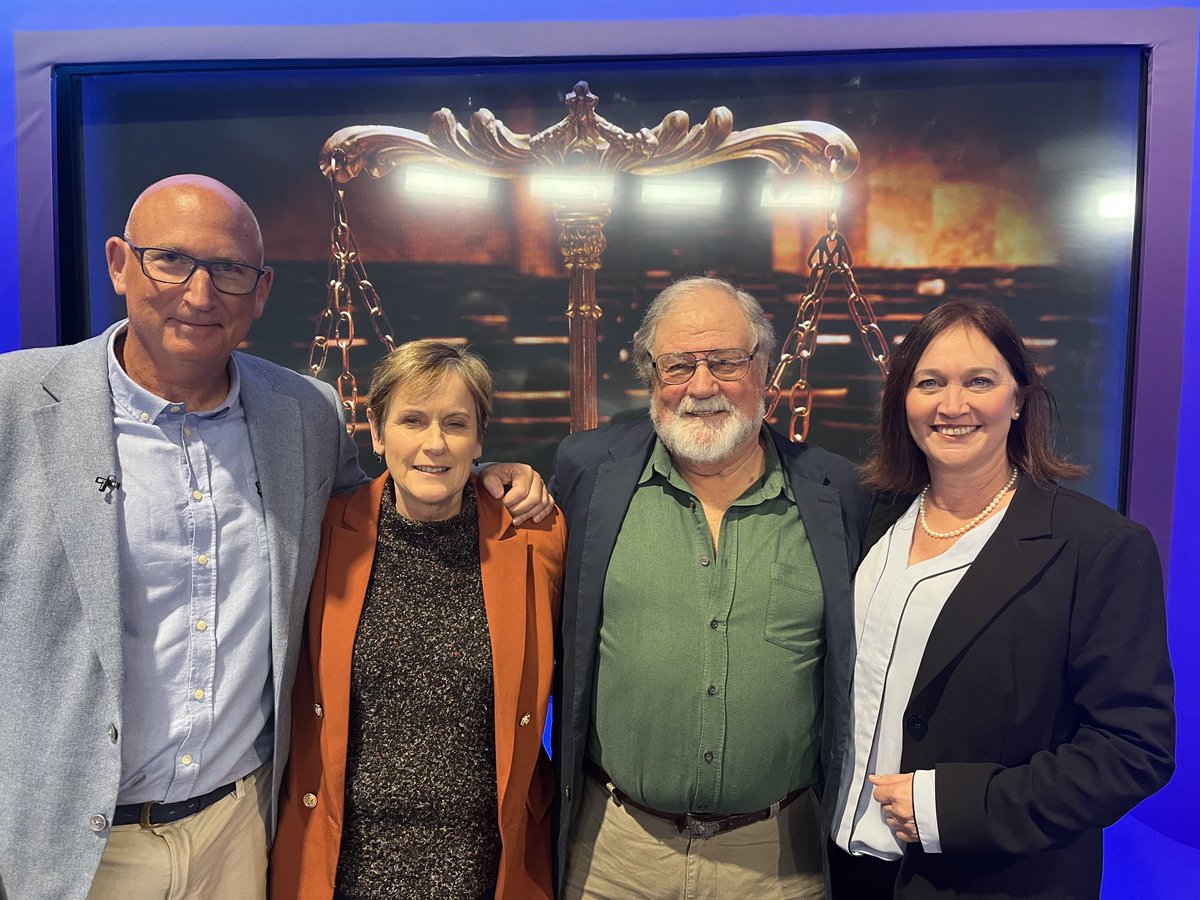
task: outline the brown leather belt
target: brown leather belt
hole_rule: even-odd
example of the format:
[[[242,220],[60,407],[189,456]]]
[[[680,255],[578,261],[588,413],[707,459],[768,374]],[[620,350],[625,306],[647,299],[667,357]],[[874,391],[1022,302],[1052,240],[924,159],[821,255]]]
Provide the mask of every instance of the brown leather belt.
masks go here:
[[[590,760],[586,760],[584,767],[587,774],[602,785],[618,805],[626,805],[655,817],[671,822],[681,834],[686,832],[695,837],[709,837],[772,818],[810,789],[808,787],[796,789],[775,804],[755,812],[721,815],[696,815],[689,813],[680,814],[661,811],[636,802],[614,785],[611,779],[605,771]]]

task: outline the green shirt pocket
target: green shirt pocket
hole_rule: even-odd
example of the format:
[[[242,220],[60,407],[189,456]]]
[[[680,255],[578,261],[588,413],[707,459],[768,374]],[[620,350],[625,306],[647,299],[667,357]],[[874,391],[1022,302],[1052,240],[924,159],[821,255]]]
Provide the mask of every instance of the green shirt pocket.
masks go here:
[[[764,638],[768,641],[808,658],[823,656],[825,646],[823,610],[823,592],[819,575],[815,567],[775,562],[770,565],[771,582],[764,627]]]

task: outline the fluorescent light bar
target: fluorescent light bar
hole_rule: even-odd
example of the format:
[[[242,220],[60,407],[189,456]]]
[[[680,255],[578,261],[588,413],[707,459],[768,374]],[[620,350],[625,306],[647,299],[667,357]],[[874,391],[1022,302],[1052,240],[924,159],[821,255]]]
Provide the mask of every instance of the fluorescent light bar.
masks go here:
[[[614,180],[612,176],[594,175],[560,175],[536,174],[530,178],[530,192],[532,197],[560,202],[570,202],[607,203],[612,199]]]
[[[1100,194],[1097,201],[1096,213],[1100,218],[1109,219],[1128,219],[1134,215],[1136,203],[1135,194],[1131,191],[1118,191]]]
[[[784,184],[769,181],[763,185],[760,201],[762,208],[813,208],[826,209],[837,208],[841,201],[842,185],[816,184]]]
[[[709,180],[699,181],[673,178],[645,178],[641,184],[641,201],[647,205],[687,207],[692,208],[703,207],[712,208],[720,205],[723,185],[718,181]]]
[[[409,193],[420,195],[462,199],[485,200],[490,196],[491,179],[484,176],[476,175],[445,169],[431,169],[419,167],[408,167],[405,173],[404,190]]]

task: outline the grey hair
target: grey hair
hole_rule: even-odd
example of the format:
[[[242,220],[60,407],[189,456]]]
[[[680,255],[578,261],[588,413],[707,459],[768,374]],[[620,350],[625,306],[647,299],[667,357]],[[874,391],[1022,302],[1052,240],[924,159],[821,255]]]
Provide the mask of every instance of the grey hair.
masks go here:
[[[727,280],[704,276],[693,276],[674,282],[658,294],[648,306],[641,324],[633,338],[633,360],[637,376],[644,384],[651,384],[653,370],[651,365],[657,328],[677,300],[699,291],[714,290],[734,301],[745,316],[757,348],[755,356],[769,362],[776,345],[775,331],[760,304],[751,294],[737,288]]]

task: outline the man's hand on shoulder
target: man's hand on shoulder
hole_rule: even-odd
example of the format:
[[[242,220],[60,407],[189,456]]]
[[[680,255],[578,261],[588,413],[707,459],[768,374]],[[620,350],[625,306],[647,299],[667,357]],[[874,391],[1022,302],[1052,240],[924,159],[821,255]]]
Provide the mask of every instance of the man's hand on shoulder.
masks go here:
[[[495,498],[502,499],[516,526],[528,520],[536,523],[541,521],[553,510],[554,503],[541,476],[527,464],[514,462],[487,463],[479,468],[480,483]]]

